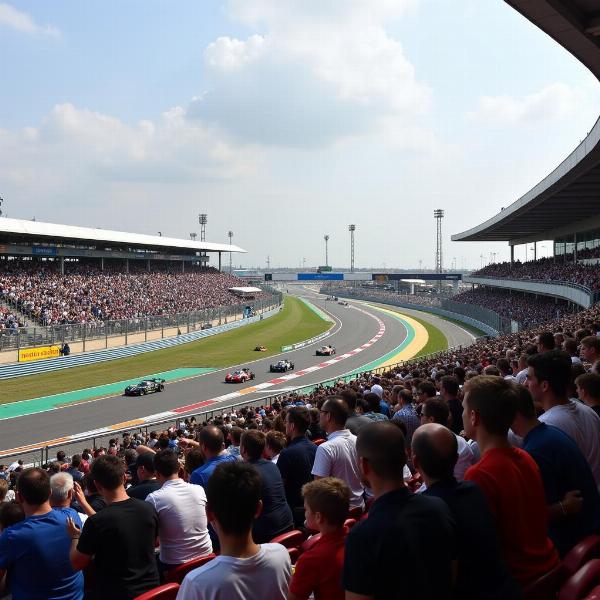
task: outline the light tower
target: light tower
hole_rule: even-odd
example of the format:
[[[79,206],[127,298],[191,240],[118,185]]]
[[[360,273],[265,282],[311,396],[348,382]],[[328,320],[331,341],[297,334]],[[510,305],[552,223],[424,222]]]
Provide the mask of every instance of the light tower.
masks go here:
[[[443,263],[442,240],[442,220],[444,216],[444,209],[434,209],[434,217],[436,221],[436,255],[435,268],[437,273],[441,274],[443,271]],[[438,289],[441,290],[442,284],[441,279],[438,284]]]
[[[325,236],[324,234],[325,248],[325,266],[328,266],[328,244],[329,238],[330,236],[326,234]]]
[[[193,232],[192,232],[188,235],[190,235],[190,239],[195,242],[197,235],[197,233]]]
[[[229,242],[230,246],[232,243],[233,233],[234,232],[230,230],[228,232]],[[232,252],[230,252],[229,261],[230,273],[232,273]]]
[[[349,224],[348,228],[350,232],[351,246],[351,259],[350,272],[354,272],[355,255],[354,248],[354,237],[356,228],[356,224]]]
[[[206,240],[206,234],[207,214],[204,214],[204,213],[199,215],[199,223],[201,226],[200,238],[201,242],[205,242]]]

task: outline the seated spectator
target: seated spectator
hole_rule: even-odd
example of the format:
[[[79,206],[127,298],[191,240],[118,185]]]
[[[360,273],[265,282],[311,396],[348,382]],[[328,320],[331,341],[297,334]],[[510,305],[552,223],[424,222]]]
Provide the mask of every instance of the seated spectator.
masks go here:
[[[312,480],[312,470],[317,448],[306,436],[310,421],[309,411],[304,407],[292,407],[287,410],[285,421],[285,432],[289,442],[287,447],[283,449],[278,459],[277,466],[281,474],[288,504],[292,510],[295,526],[302,526],[305,519],[301,490],[303,485]]]
[[[279,544],[256,544],[252,538],[252,523],[261,512],[261,482],[257,470],[251,465],[236,460],[219,464],[208,482],[207,491],[207,514],[219,537],[221,554],[211,561],[186,575],[177,596],[178,600],[208,600],[218,598],[230,600],[247,600],[258,596],[264,600],[286,600],[291,572],[291,565],[288,551]]]
[[[528,364],[527,386],[535,403],[545,411],[539,418],[544,423],[558,427],[575,441],[585,457],[591,468],[597,485],[600,490],[600,418],[591,408],[580,402],[568,399],[568,388],[571,381],[571,358],[564,352],[556,350],[529,357]]]
[[[238,459],[227,452],[224,448],[224,437],[222,431],[213,425],[201,428],[199,436],[199,446],[205,461],[203,465],[195,470],[191,475],[190,479],[190,483],[206,487],[209,479],[218,464],[229,461]]]
[[[252,536],[256,543],[264,543],[281,534],[292,529],[293,523],[292,513],[286,501],[283,483],[279,469],[270,461],[262,458],[265,446],[265,435],[257,430],[247,430],[242,434],[240,450],[243,460],[254,466],[259,473],[261,481],[261,492],[262,512],[253,522]]]
[[[448,427],[450,416],[449,408],[444,401],[438,398],[430,398],[422,405],[421,424],[432,423],[436,423]],[[453,475],[457,481],[463,481],[467,469],[476,462],[472,449],[463,437],[454,434],[456,438],[458,451],[457,459],[455,463]],[[419,491],[425,491],[424,489]]]
[[[455,521],[458,544],[458,573],[453,595],[456,600],[505,600],[521,598],[520,590],[510,575],[501,555],[499,542],[493,518],[484,495],[480,488],[472,482],[458,482],[454,476],[458,454],[457,437],[445,426],[435,423],[420,426],[413,435],[412,450],[413,463],[421,475],[426,486],[424,494],[440,498],[446,502]]]
[[[310,530],[321,532],[321,538],[312,548],[301,555],[296,564],[290,587],[288,600],[306,600],[314,593],[314,600],[344,600],[345,595],[341,583],[341,578],[344,560],[344,544],[348,531],[343,525],[349,509],[349,489],[343,481],[333,478],[325,478],[305,484],[303,491],[307,526]]]
[[[83,575],[72,568],[69,559],[70,540],[65,527],[65,518],[61,513],[52,509],[49,501],[51,493],[50,479],[47,473],[39,468],[28,468],[23,471],[18,479],[17,498],[24,511],[25,519],[5,529],[0,536],[0,581],[6,570],[10,572],[8,583],[13,600],[81,600],[83,596]]]
[[[369,517],[352,527],[346,542],[343,576],[343,584],[347,598],[385,600],[412,598],[436,600],[450,597],[452,586],[452,564],[456,556],[456,541],[453,522],[446,504],[441,500],[411,493],[404,483],[403,474],[406,458],[404,437],[399,427],[391,422],[371,423],[359,430],[357,450],[362,478],[374,492],[375,500],[369,511]]]
[[[137,484],[130,486],[127,490],[127,496],[141,500],[146,500],[147,496],[161,488],[161,484],[157,478],[154,466],[154,459],[155,455],[151,452],[138,454],[135,464],[136,466]]]
[[[98,598],[130,599],[160,585],[154,551],[155,544],[158,534],[158,515],[150,504],[128,496],[125,490],[125,465],[116,457],[107,455],[97,458],[92,464],[91,473],[97,488],[107,502],[106,508],[90,516],[86,521],[82,530],[69,520],[67,529],[72,541],[70,553],[71,565],[77,571],[84,569],[93,561],[96,568],[96,593]]]
[[[265,454],[273,463],[277,464],[281,451],[286,447],[286,438],[284,434],[278,431],[268,431],[266,435],[265,446]]]
[[[206,505],[206,495],[203,487],[190,484],[179,478],[179,462],[176,453],[169,449],[160,451],[153,456],[157,479],[161,487],[147,496],[145,501],[153,506],[158,515],[160,551],[159,558],[159,569],[162,573],[193,558],[212,553],[212,548],[205,509]]]
[[[598,416],[600,416],[600,375],[593,373],[586,373],[578,376],[575,380],[575,382],[578,398],[595,411]]]
[[[504,559],[513,576],[521,585],[525,586],[549,571],[559,563],[559,557],[553,543],[548,537],[548,521],[543,484],[539,470],[535,462],[525,451],[511,446],[508,441],[508,431],[516,415],[518,396],[516,384],[495,376],[478,376],[465,383],[463,404],[464,408],[463,419],[466,436],[476,440],[482,456],[480,461],[468,469],[464,479],[473,481],[482,488],[494,517]]]
[[[9,502],[0,503],[0,534],[4,530],[13,525],[22,521],[26,518],[22,505],[16,501],[11,501]]]
[[[361,480],[356,451],[356,437],[345,426],[348,413],[347,405],[341,397],[331,395],[325,402],[320,410],[320,420],[322,428],[327,432],[327,441],[317,447],[312,473],[315,478],[329,477],[331,476],[339,478],[347,484],[351,490],[350,503],[351,508],[364,508],[364,490]]]
[[[574,440],[558,428],[541,422],[536,418],[534,404],[528,389],[520,388],[516,416],[512,426],[513,431],[524,440],[522,449],[529,453],[536,462],[540,470],[545,491],[550,526],[549,533],[562,557],[576,544],[588,535],[600,533],[600,496],[590,467]]]

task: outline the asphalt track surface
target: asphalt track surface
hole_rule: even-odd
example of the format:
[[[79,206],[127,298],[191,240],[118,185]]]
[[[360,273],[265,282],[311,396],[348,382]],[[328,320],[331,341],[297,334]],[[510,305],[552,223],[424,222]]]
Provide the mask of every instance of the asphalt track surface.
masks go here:
[[[363,312],[328,301],[324,297],[301,287],[294,292],[304,295],[315,305],[329,313],[337,321],[332,334],[322,342],[279,356],[260,358],[252,362],[238,365],[193,378],[169,384],[164,392],[141,397],[112,396],[37,414],[0,421],[0,451],[28,444],[39,443],[66,435],[76,434],[188,405],[200,401],[214,398],[235,390],[271,380],[275,377],[269,370],[269,365],[284,356],[293,362],[297,371],[321,363],[323,359],[315,356],[315,349],[324,343],[335,345],[338,355],[359,347],[376,335],[380,328],[377,318],[385,323],[385,334],[375,343],[358,354],[322,369],[295,379],[291,382],[279,384],[266,390],[251,393],[246,396],[211,406],[213,410],[246,400],[259,403],[260,399],[289,389],[291,383],[295,387],[306,386],[350,372],[388,353],[402,343],[406,337],[406,331],[401,322],[387,314],[354,302]],[[453,341],[463,339],[457,343],[471,343],[472,336],[454,324],[421,312],[406,310],[407,314],[414,313],[420,318],[434,323]],[[255,380],[246,384],[225,384],[224,379],[226,372],[243,366],[249,366],[256,374]]]

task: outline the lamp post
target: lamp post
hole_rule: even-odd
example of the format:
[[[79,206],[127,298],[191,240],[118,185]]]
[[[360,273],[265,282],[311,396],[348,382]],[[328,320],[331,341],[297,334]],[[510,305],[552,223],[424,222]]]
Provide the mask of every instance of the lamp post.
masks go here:
[[[228,232],[229,242],[230,246],[232,243],[233,233],[234,232],[230,230]],[[229,260],[230,274],[232,271],[232,252],[230,252]]]
[[[325,236],[324,234],[325,248],[325,266],[329,266],[328,263],[328,243],[330,236],[326,234]]]
[[[198,235],[194,232],[193,232],[188,235],[190,235],[190,239],[193,241],[195,241],[197,236]]]
[[[351,252],[350,254],[351,258],[350,271],[354,273],[354,237],[356,228],[356,224],[349,224],[348,228],[350,232],[351,244]]]

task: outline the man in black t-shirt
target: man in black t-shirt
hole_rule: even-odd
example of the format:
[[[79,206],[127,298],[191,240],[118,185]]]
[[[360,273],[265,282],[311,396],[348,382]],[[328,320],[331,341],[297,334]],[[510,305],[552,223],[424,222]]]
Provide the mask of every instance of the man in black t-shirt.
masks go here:
[[[159,585],[159,579],[154,551],[158,530],[158,517],[155,510],[149,503],[128,497],[124,487],[125,468],[122,462],[115,456],[101,456],[92,463],[91,474],[97,488],[107,502],[107,507],[89,517],[80,531],[71,520],[67,526],[72,540],[70,556],[73,568],[78,571],[89,565],[93,558],[96,569],[96,599],[129,600]]]
[[[451,598],[453,561],[456,557],[455,527],[447,506],[442,500],[411,493],[404,484],[403,473],[406,457],[404,436],[398,425],[389,421],[369,424],[360,429],[356,446],[361,474],[365,485],[372,489],[375,500],[369,511],[369,518],[353,527],[347,538],[343,574],[343,586],[346,591],[346,598],[363,598],[371,600],[390,600],[412,598],[423,600],[445,600]]]
[[[136,468],[138,483],[129,487],[126,493],[131,497],[144,501],[149,494],[156,491],[161,488],[161,484],[157,481],[154,465],[154,458],[155,454],[152,451],[147,453],[141,454],[137,457]]]

